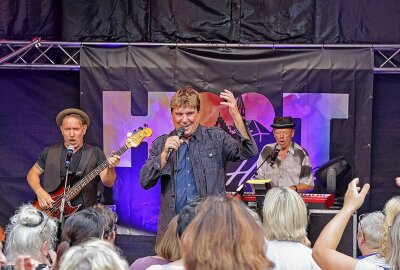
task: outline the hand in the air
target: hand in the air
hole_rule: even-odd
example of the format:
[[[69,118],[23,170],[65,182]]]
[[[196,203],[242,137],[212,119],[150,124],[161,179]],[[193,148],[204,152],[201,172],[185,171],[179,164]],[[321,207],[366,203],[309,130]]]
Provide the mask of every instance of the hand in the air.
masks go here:
[[[219,103],[222,105],[228,106],[230,115],[233,117],[238,114],[240,115],[235,98],[232,92],[226,89],[220,93],[220,98],[224,99],[225,100]]]
[[[345,194],[343,209],[345,208],[351,210],[351,211],[355,211],[361,207],[369,190],[370,186],[369,184],[365,184],[362,188],[356,186],[359,182],[359,178],[355,178],[349,183],[348,188]]]

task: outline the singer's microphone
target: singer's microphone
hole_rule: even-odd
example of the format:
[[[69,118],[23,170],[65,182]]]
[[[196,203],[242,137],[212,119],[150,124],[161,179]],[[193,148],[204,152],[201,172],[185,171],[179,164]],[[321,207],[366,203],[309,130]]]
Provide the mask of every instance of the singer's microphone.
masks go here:
[[[275,163],[276,159],[278,156],[281,149],[281,146],[278,144],[277,144],[274,150],[274,152],[271,157],[270,164],[271,168]]]
[[[68,168],[69,168],[71,161],[74,149],[74,146],[70,145],[69,147],[68,145],[67,152],[67,153],[65,161],[65,167]]]
[[[184,134],[185,130],[185,128],[184,127],[181,127],[177,130],[177,134],[176,134],[179,138],[180,140]],[[173,148],[169,148],[168,151],[166,159],[166,161],[170,161],[169,160],[174,150]]]

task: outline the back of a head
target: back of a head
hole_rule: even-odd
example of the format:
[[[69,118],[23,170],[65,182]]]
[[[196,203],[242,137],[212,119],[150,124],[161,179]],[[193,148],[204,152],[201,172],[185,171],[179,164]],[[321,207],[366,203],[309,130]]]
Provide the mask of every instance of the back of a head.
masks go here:
[[[265,241],[262,229],[256,222],[245,207],[242,202],[234,198],[230,199],[223,197],[216,197],[212,196],[205,199],[201,206],[197,215],[188,226],[182,236],[182,254],[185,264],[185,268],[193,270],[200,269],[218,270],[225,269],[268,269],[271,265],[270,261],[266,258],[265,247]]]
[[[363,234],[367,245],[370,249],[379,249],[383,240],[383,229],[382,231],[385,216],[384,216],[382,212],[378,211],[364,215],[358,224],[358,228],[359,232]]]
[[[180,248],[177,233],[176,234],[177,228],[177,224],[178,216],[175,216],[169,223],[164,233],[155,246],[155,250],[157,255],[164,258],[169,260],[170,261],[175,261],[181,258]]]
[[[104,228],[104,219],[102,215],[92,209],[88,208],[78,212],[72,215],[66,219],[62,232],[61,240],[70,242],[73,246],[81,243],[92,237],[99,238],[103,238]]]
[[[297,192],[287,187],[275,187],[268,191],[264,199],[263,214],[263,226],[268,240],[293,241],[302,242],[306,238],[307,218],[307,212],[306,205]]]
[[[399,270],[400,268],[400,213],[394,220],[393,225],[391,225],[388,236],[388,242],[389,248],[388,257],[388,261],[390,265],[390,269],[393,270]]]
[[[104,205],[99,204],[92,207],[92,209],[96,212],[100,213],[103,217],[104,219],[104,232],[103,239],[108,240],[114,243],[115,237],[114,231],[116,224],[118,218],[116,213],[109,207]]]
[[[197,201],[192,201],[183,207],[178,215],[177,224],[177,229],[176,231],[178,238],[181,238],[183,233],[186,228],[195,217],[196,216],[201,202],[200,200],[195,200]]]
[[[388,260],[389,259],[389,255],[387,243],[388,233],[388,229],[393,223],[395,218],[400,212],[400,196],[397,196],[393,197],[385,204],[384,209],[385,218],[382,230],[383,230],[383,238],[381,244],[381,248],[380,255],[384,257]]]
[[[104,232],[104,220],[103,216],[99,213],[90,208],[77,212],[72,215],[66,219],[62,232],[61,241],[57,251],[57,257],[59,258],[72,246],[78,245],[83,242],[88,240],[90,238],[98,238],[102,239]],[[59,260],[57,262],[56,269],[58,266]]]
[[[200,99],[199,94],[196,90],[189,86],[177,90],[177,91],[173,96],[171,99],[170,105],[171,111],[174,109],[182,107],[190,107],[197,108],[197,111],[200,111]]]
[[[50,218],[43,212],[38,210],[33,205],[24,205],[18,209],[15,215],[10,218],[10,223],[6,228],[6,235],[7,235],[5,247],[5,253],[9,261],[13,260],[20,255],[28,255],[39,261],[43,261],[41,251],[43,243],[46,241],[49,249],[54,249],[56,241],[57,231],[57,225],[55,221]]]
[[[61,270],[124,270],[128,269],[128,265],[126,261],[118,254],[112,244],[104,240],[96,239],[92,239],[88,241],[76,246],[71,247],[62,257],[60,261],[59,268]]]

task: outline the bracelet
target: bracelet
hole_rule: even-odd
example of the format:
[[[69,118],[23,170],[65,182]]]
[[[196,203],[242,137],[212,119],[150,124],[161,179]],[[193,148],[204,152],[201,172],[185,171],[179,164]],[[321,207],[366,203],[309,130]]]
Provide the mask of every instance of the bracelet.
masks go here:
[[[298,191],[297,186],[295,185],[290,186],[293,187],[296,192]]]

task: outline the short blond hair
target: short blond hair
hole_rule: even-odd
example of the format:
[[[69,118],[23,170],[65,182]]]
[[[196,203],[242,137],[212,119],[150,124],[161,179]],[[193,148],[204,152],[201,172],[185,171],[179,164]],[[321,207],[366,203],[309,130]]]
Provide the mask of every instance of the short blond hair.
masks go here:
[[[155,251],[157,255],[164,258],[169,260],[170,261],[175,261],[181,258],[181,255],[179,243],[177,233],[176,235],[177,225],[178,215],[177,215],[173,217],[173,218],[169,223],[164,233],[161,237],[157,242],[155,246]]]
[[[170,105],[171,111],[171,113],[173,109],[189,107],[196,108],[199,113],[200,111],[200,99],[198,91],[193,88],[189,86],[180,89],[175,93],[171,99]]]
[[[291,241],[302,242],[306,239],[307,217],[307,212],[306,205],[297,192],[287,187],[275,187],[268,191],[264,199],[263,214],[263,226],[268,240]]]

